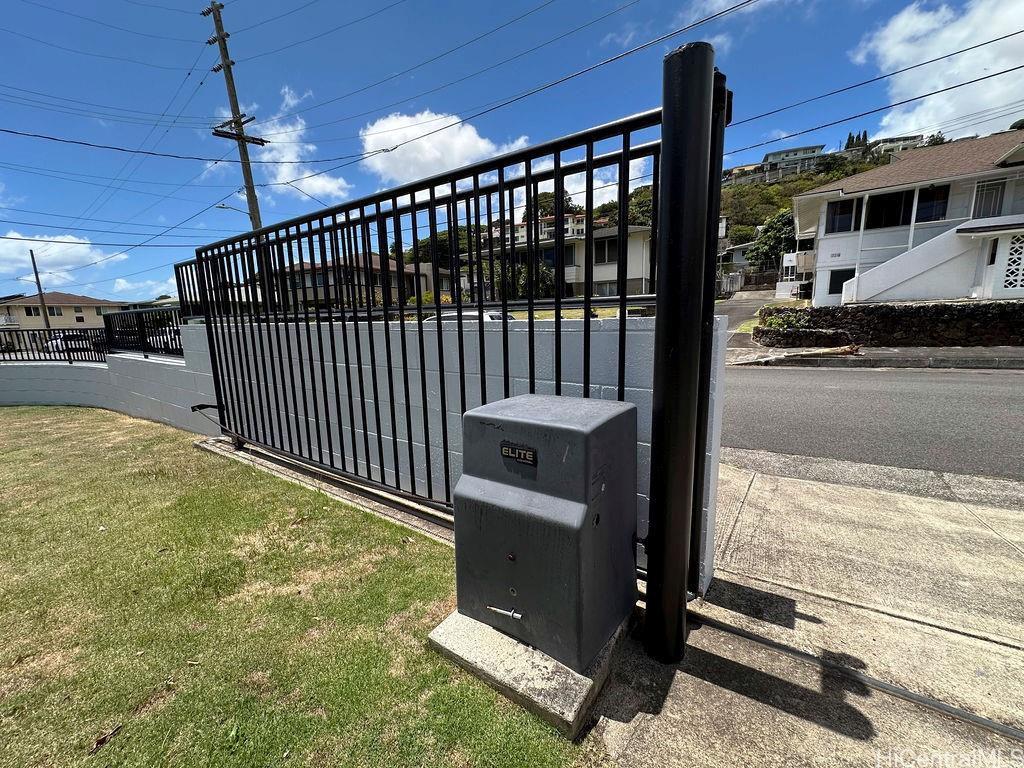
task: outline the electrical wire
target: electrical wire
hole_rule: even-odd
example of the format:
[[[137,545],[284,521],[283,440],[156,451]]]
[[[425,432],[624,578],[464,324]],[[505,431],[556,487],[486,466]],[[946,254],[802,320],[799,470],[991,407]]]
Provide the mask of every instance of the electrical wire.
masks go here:
[[[182,67],[159,64],[153,62],[100,53],[78,49],[41,39],[0,26],[0,31],[24,39],[52,48],[69,53],[114,61],[152,68],[171,71],[183,71]]]
[[[195,39],[167,36],[144,32],[122,27],[87,16],[63,9],[57,8],[32,0],[19,0],[23,3],[56,13],[68,16],[121,32],[152,39],[177,42],[194,43]]]
[[[1023,64],[939,89],[920,95],[897,101],[884,106],[865,111],[849,116],[797,131],[787,133],[786,135],[752,144],[741,148],[727,150],[725,154],[730,155],[773,144],[795,137],[838,125],[901,106],[933,96],[1006,74],[1024,69]]]
[[[369,13],[319,33],[313,36],[270,50],[259,53],[237,60],[236,63],[243,63],[277,53],[316,40],[374,17],[408,1],[409,0],[395,0],[389,4]]]

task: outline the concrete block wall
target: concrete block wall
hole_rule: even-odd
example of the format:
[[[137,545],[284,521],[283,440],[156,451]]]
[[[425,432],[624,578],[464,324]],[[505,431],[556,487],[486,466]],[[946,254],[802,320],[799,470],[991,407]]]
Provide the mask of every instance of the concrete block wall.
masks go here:
[[[219,428],[201,415],[190,411],[192,405],[215,402],[204,328],[182,327],[182,336],[189,339],[192,349],[191,359],[148,357],[131,354],[109,355],[106,363],[19,362],[0,364],[0,405],[44,404],[53,405],[76,405],[98,407],[169,424],[176,427],[207,435],[219,434]]]
[[[447,489],[453,489],[462,468],[462,412],[483,403],[482,382],[489,402],[504,397],[504,343],[501,323],[483,322],[483,355],[480,348],[480,325],[474,320],[463,321],[461,366],[457,322],[443,321],[439,356],[437,322],[424,321],[422,341],[414,322],[406,322],[405,333],[395,321],[386,332],[382,323],[350,325],[282,324],[278,326],[221,326],[217,327],[230,426],[245,435],[303,457],[394,485],[396,472],[403,490],[445,501],[446,493],[442,429],[447,429],[449,471]],[[628,318],[626,326],[625,399],[638,407],[638,517],[640,537],[647,534],[653,372],[654,318]],[[591,321],[591,397],[617,398],[618,352],[618,320]],[[562,394],[576,398],[583,395],[583,320],[562,321]],[[529,393],[529,324],[519,320],[508,325],[509,396]],[[536,321],[534,337],[535,392],[554,394],[554,321]],[[720,432],[722,377],[724,373],[725,319],[717,318],[714,387],[708,478],[717,479],[717,437]],[[263,373],[262,358],[272,362]],[[391,367],[386,363],[390,343]]]

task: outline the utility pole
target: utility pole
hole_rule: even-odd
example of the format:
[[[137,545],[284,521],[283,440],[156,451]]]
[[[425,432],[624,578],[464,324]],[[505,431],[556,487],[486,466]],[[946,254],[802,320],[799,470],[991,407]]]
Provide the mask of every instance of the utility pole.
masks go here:
[[[33,250],[30,248],[30,257],[34,273],[41,313],[47,330],[51,329],[47,307],[45,304],[43,293]]]
[[[246,136],[244,132],[244,125],[255,118],[247,118],[240,110],[232,69],[234,63],[230,58],[227,45],[228,34],[224,30],[221,14],[223,4],[214,0],[200,13],[204,16],[213,16],[216,34],[208,39],[207,45],[218,44],[221,62],[212,68],[213,73],[223,71],[232,117],[213,129],[213,135],[223,138],[228,138],[237,142],[245,188],[248,208],[252,229],[257,230],[262,228],[261,218],[252,173],[248,149],[248,143],[264,146],[267,142],[261,138]],[[228,131],[228,126],[234,130]]]

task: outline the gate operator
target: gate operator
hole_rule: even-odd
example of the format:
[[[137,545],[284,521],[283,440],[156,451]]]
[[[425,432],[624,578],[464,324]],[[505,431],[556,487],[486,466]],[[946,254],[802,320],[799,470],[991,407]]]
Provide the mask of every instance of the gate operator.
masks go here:
[[[636,529],[636,407],[631,404],[603,400],[525,395],[481,406],[463,415],[464,470],[454,493],[457,595],[457,611],[506,633],[582,673],[632,611],[637,598],[635,549]]]

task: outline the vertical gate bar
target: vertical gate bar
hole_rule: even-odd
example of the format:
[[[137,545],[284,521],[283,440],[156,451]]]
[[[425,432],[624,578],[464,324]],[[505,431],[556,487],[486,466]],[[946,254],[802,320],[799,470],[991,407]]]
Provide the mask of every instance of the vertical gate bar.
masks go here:
[[[713,48],[706,43],[690,43],[668,54],[664,60],[660,220],[664,229],[658,240],[658,299],[656,316],[649,507],[648,582],[645,641],[649,654],[671,664],[683,658],[686,640],[686,590],[692,514],[701,334],[703,262],[705,256],[711,140],[711,118],[713,95]]]
[[[534,233],[533,225],[534,219],[534,208],[536,204],[536,191],[532,181],[532,160],[528,159],[524,165],[525,180],[524,191],[524,215],[526,243],[526,272],[528,319],[528,366],[529,394],[535,393],[535,337],[534,296],[535,290],[533,249]]]
[[[503,377],[504,397],[508,398],[510,393],[509,344],[508,319],[508,299],[510,288],[510,270],[506,242],[507,238],[511,240],[512,258],[514,263],[515,241],[515,228],[512,219],[514,215],[512,207],[513,193],[511,189],[507,191],[509,203],[509,221],[506,221],[505,191],[505,168],[501,166],[498,170],[498,195],[500,230],[500,252],[502,319],[503,361]],[[506,237],[506,226],[510,234]]]
[[[435,190],[432,185],[429,190],[429,206],[430,249],[434,275],[436,332],[439,379],[439,390],[441,398],[440,421],[441,421],[445,503],[451,503],[450,477],[450,459],[448,453],[447,405],[444,356],[443,326],[441,316],[439,272],[439,258],[437,236],[437,203]],[[454,287],[451,273],[449,279],[450,289]]]
[[[282,358],[278,325],[273,309],[273,297],[274,287],[269,247],[266,241],[266,235],[258,235],[257,247],[260,251],[257,262],[261,276],[260,289],[262,294],[260,303],[266,330],[266,344],[271,375],[268,387],[272,388],[275,412],[274,419],[276,423],[275,440],[272,445],[284,451],[285,441],[285,427],[288,419],[282,419],[282,404],[283,384],[279,387],[279,380],[283,378],[283,371],[279,370],[282,364]],[[277,345],[276,351],[274,343],[276,339]]]
[[[252,347],[252,357],[255,358],[256,352],[256,340],[253,330],[254,319],[251,312],[252,301],[247,265],[248,244],[252,239],[246,236],[238,245],[238,279],[236,290],[240,305],[244,301],[249,307],[248,321],[244,323],[247,327],[249,337]],[[261,383],[265,383],[265,377],[260,377],[259,361],[253,359],[252,362],[256,375],[252,377],[252,384],[261,403],[256,409],[256,428],[254,434],[260,441],[267,442],[266,436],[263,425],[266,411],[262,406]],[[251,358],[247,353],[246,358]]]
[[[447,224],[451,278],[450,284],[456,310],[457,342],[461,413],[467,411],[466,402],[465,367],[461,286],[461,257],[459,244],[458,203],[456,182],[453,177],[450,183],[450,191],[447,212]],[[445,422],[448,414],[444,413]],[[468,202],[467,204],[467,220],[468,218]],[[469,239],[467,234],[467,245]]]
[[[289,318],[289,310],[293,303],[289,297],[292,276],[285,263],[285,247],[283,238],[287,239],[287,230],[277,232],[278,237],[274,250],[277,256],[280,298],[279,311],[279,325],[283,320],[290,386],[291,402],[290,416],[287,420],[288,428],[289,452],[295,454],[301,455],[301,444],[302,440],[298,422],[298,395],[295,377],[295,369],[292,342],[292,331]],[[295,428],[293,440],[292,423],[293,419]],[[286,405],[288,397],[286,393],[285,397]],[[282,366],[286,365],[282,359]]]
[[[333,440],[330,427],[329,393],[326,375],[326,362],[323,342],[322,315],[320,306],[322,297],[326,297],[327,286],[326,279],[319,293],[316,279],[318,274],[323,277],[322,271],[317,271],[316,241],[313,232],[313,222],[308,222],[306,239],[310,260],[310,280],[312,289],[320,369],[321,392],[318,397],[314,386],[314,417],[317,423],[317,436],[320,447],[321,464],[327,464],[333,468],[336,467],[333,457]],[[323,448],[321,437],[319,404],[322,401],[324,415],[324,432],[326,437],[328,461],[323,462]],[[322,230],[324,220],[320,219],[317,229]],[[324,255],[322,250],[319,255],[322,263]]]
[[[236,335],[234,331],[235,322],[233,306],[231,298],[232,283],[228,264],[229,254],[229,246],[225,245],[217,249],[217,265],[221,303],[223,308],[221,330],[225,340],[224,348],[227,356],[227,368],[235,401],[236,431],[239,435],[250,433],[248,412],[246,408],[246,400],[243,389],[243,382],[238,370],[240,359],[236,352]]]
[[[288,263],[287,272],[291,293],[291,311],[294,328],[295,351],[296,355],[291,361],[292,368],[298,368],[299,376],[299,383],[302,405],[302,413],[296,412],[297,436],[301,452],[302,441],[301,436],[305,434],[306,450],[306,457],[312,460],[313,456],[311,431],[309,425],[307,396],[303,355],[301,320],[299,314],[299,295],[296,284],[297,274],[294,257],[293,238],[290,226],[285,231],[284,245],[286,250]],[[296,229],[296,239],[298,234]]]
[[[411,232],[414,269],[416,281],[416,317],[418,340],[421,393],[421,403],[427,498],[433,498],[432,466],[428,410],[425,356],[425,338],[423,326],[423,305],[418,228],[418,212],[414,191],[410,197],[411,205]],[[433,292],[436,303],[439,291],[437,280],[437,267],[433,268]]]
[[[691,525],[688,584],[689,591],[696,595],[699,589],[700,565],[703,531],[703,509],[707,460],[708,425],[710,408],[710,391],[714,329],[715,291],[718,244],[718,221],[720,210],[725,128],[727,124],[729,96],[724,75],[716,70],[714,78],[714,89],[711,130],[711,158],[708,182],[708,203],[704,259],[701,330],[700,369],[697,403],[697,431],[695,445],[694,486]]]
[[[630,134],[627,128],[622,135],[622,145],[618,171],[618,216],[617,249],[618,253],[616,269],[617,277],[619,319],[618,330],[618,348],[617,399],[623,402],[625,394],[626,342],[627,308],[626,304],[627,294],[627,280],[629,224],[628,220],[629,198]]]
[[[400,479],[398,437],[396,427],[396,416],[394,386],[394,374],[390,333],[391,290],[391,260],[388,255],[387,232],[387,220],[378,201],[376,212],[376,223],[381,283],[383,332],[385,344],[385,356],[389,402],[390,434],[394,464],[395,486],[398,490],[402,490]]]
[[[392,215],[393,239],[398,280],[399,326],[404,400],[407,449],[410,479],[410,492],[416,494],[416,477],[414,457],[409,377],[409,365],[406,332],[406,307],[408,298],[405,285],[406,276],[400,211],[397,198],[392,198],[391,203]],[[396,478],[398,475],[396,458]]]
[[[591,337],[592,320],[591,315],[591,299],[593,292],[594,252],[594,187],[593,180],[594,146],[593,141],[588,141],[586,147],[585,210],[584,281],[583,313],[584,319],[583,356],[583,398],[590,398],[590,379]]]
[[[343,239],[339,234],[339,226],[336,213],[332,217],[331,235],[332,271],[334,276],[335,294],[340,312],[342,345],[345,370],[346,392],[349,417],[349,424],[353,462],[352,474],[358,474],[356,432],[350,366],[350,353],[348,339],[349,324],[346,309],[346,295],[345,268],[342,255]],[[341,427],[340,406],[339,408],[339,437],[342,447],[343,468],[347,470],[347,459],[344,450],[344,438]],[[336,386],[339,381],[335,373]]]
[[[319,314],[316,303],[315,271],[313,267],[315,256],[311,249],[311,224],[307,222],[305,236],[302,230],[302,223],[296,225],[296,245],[301,284],[303,291],[303,311],[306,341],[306,351],[309,376],[310,398],[313,409],[313,419],[319,463],[324,465],[323,454],[323,438],[321,427],[319,409],[320,395],[317,390],[316,365],[314,359],[314,353],[310,315],[310,293],[312,293],[313,315],[317,328],[317,335],[321,342],[319,348],[322,352]],[[308,283],[303,241],[307,240],[306,245],[309,252],[309,272]],[[321,373],[323,373],[322,353],[320,360]],[[306,417],[308,425],[308,411]]]
[[[481,224],[480,196],[479,174],[473,174],[473,202],[475,218],[475,247],[476,257],[477,285],[476,289],[478,317],[478,345],[481,404],[487,404],[485,338],[484,305],[485,298],[484,291],[482,244],[480,228]],[[469,214],[469,206],[467,201],[467,219]],[[471,234],[467,230],[467,242]]]
[[[246,406],[250,415],[249,432],[247,437],[262,441],[262,436],[259,431],[259,407],[256,394],[258,390],[253,376],[246,331],[246,322],[242,304],[242,298],[240,270],[240,253],[243,244],[235,243],[230,247],[229,264],[234,313],[240,357],[239,372],[244,377]]]
[[[492,303],[496,301],[495,291],[494,254],[493,230],[494,225],[493,218],[493,197],[490,191],[487,194],[486,210],[488,231],[487,239],[488,245],[488,262],[489,288],[490,300]],[[500,196],[500,186],[498,195]]]
[[[561,171],[561,151],[556,151],[553,156],[555,237],[554,238],[554,298],[555,302],[554,325],[554,363],[555,395],[561,395],[562,385],[561,301],[564,283],[565,270],[564,261],[565,235],[564,219],[566,214],[564,203],[564,182]]]
[[[652,194],[651,233],[649,240],[649,247],[648,284],[645,293],[655,293],[657,265],[657,242],[659,195],[660,149],[655,149],[652,158]]]
[[[243,242],[239,252],[240,262],[241,281],[245,288],[248,310],[248,323],[253,357],[257,352],[257,340],[259,349],[259,361],[253,360],[253,369],[255,373],[254,384],[260,406],[259,427],[263,443],[273,446],[272,431],[268,422],[270,402],[270,395],[267,385],[266,356],[263,343],[263,334],[259,327],[254,308],[256,304],[252,291],[253,283],[250,258],[256,253],[258,235],[254,235]]]
[[[318,233],[319,250],[321,257],[320,263],[324,302],[327,308],[328,335],[331,354],[331,368],[334,387],[335,417],[338,428],[339,453],[342,471],[346,466],[346,454],[344,445],[343,418],[341,407],[339,373],[338,369],[335,332],[335,322],[333,306],[332,271],[327,270],[329,262],[333,267],[334,259],[334,250],[328,248],[325,232],[327,226],[321,218]],[[334,467],[330,420],[328,417],[327,424],[329,446],[332,458],[331,466]],[[324,385],[326,391],[326,381]]]
[[[364,275],[363,283],[365,288],[366,304],[366,322],[370,360],[370,369],[378,460],[378,478],[380,483],[386,485],[384,471],[385,467],[381,424],[379,391],[377,375],[375,330],[373,326],[373,312],[376,305],[374,293],[372,262],[370,251],[372,240],[370,236],[370,227],[365,207],[359,206],[360,226],[361,252]],[[367,475],[372,479],[372,474]]]
[[[356,372],[358,381],[361,423],[360,421],[363,436],[365,477],[371,480],[369,432],[367,420],[365,390],[365,381],[362,358],[362,345],[359,322],[359,280],[356,231],[356,225],[351,222],[350,211],[345,211],[345,237],[343,243],[346,269],[348,273],[347,282],[349,292],[351,309],[350,314],[352,318],[356,351]],[[358,474],[358,451],[354,442],[353,450]]]
[[[476,281],[473,267],[474,263],[474,243],[472,235],[473,220],[470,202],[471,197],[468,193],[465,197],[466,247],[466,262],[468,289],[468,299],[471,306],[476,300]],[[456,198],[456,226],[463,220],[458,214],[458,198]],[[461,245],[458,250],[460,274],[461,274]]]
[[[223,429],[226,424],[225,420],[224,397],[220,377],[220,369],[217,358],[218,353],[216,347],[213,334],[213,313],[209,304],[210,294],[204,278],[203,257],[198,249],[196,255],[196,276],[199,283],[199,297],[204,319],[208,348],[211,361],[211,370],[217,407],[219,426]]]

